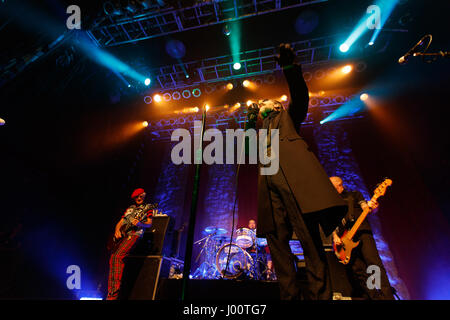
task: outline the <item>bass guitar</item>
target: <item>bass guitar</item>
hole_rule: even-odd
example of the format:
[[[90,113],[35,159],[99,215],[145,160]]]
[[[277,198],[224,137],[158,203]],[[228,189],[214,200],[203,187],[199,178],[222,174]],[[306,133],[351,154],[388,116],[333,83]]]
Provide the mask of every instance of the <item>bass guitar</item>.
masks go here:
[[[110,252],[114,252],[118,247],[121,242],[126,236],[128,233],[134,226],[131,221],[133,218],[141,222],[147,220],[148,216],[153,214],[153,213],[157,208],[159,204],[150,204],[141,208],[137,208],[133,213],[129,214],[122,218],[123,222],[119,229],[121,236],[120,238],[116,238],[115,233],[110,236],[107,244],[107,248]]]
[[[348,264],[351,258],[351,253],[353,249],[359,245],[360,241],[356,242],[352,240],[355,234],[358,230],[364,220],[372,209],[367,206],[363,211],[351,229],[343,232],[342,236],[338,237],[341,239],[341,244],[337,245],[333,240],[333,247],[335,254],[339,260],[340,263],[344,264]],[[375,189],[374,194],[371,200],[372,202],[376,202],[379,197],[384,195],[388,186],[392,185],[392,180],[386,179]]]

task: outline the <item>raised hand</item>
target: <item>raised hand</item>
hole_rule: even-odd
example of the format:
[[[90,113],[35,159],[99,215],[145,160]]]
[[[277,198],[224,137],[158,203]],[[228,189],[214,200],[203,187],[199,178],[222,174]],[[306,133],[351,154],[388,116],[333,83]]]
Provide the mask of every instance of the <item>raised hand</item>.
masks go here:
[[[285,67],[293,64],[296,56],[293,50],[290,45],[291,44],[285,44],[283,43],[279,45],[278,49],[279,53],[275,58],[275,59],[279,65],[283,68]]]

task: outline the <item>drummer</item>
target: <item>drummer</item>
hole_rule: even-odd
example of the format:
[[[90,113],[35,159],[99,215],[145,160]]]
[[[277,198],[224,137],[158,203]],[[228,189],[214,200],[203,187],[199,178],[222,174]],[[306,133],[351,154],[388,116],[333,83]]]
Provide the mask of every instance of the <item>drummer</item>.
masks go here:
[[[274,272],[273,271],[273,265],[271,259],[269,248],[267,244],[267,242],[262,246],[258,246],[260,247],[258,251],[263,251],[266,256],[266,265],[267,275],[264,275],[267,280],[271,280],[273,277]],[[252,230],[256,236],[256,222],[253,218],[248,221],[248,229]],[[256,247],[258,244],[255,237],[255,241],[254,244],[250,247],[245,250],[250,253],[256,253]]]

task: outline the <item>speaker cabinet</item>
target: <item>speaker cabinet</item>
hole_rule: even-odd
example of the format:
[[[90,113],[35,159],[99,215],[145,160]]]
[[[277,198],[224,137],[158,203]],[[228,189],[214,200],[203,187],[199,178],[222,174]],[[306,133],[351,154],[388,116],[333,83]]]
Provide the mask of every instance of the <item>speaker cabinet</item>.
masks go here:
[[[131,254],[137,256],[137,255],[142,256],[157,256],[161,255],[168,256],[173,256],[173,240],[172,242],[173,233],[170,227],[173,223],[173,219],[168,216],[154,216],[152,219],[152,227],[145,231],[143,236],[132,250]]]
[[[125,264],[120,299],[125,300],[155,300],[158,283],[160,278],[168,278],[171,265],[171,259],[160,256],[130,256],[125,259]]]

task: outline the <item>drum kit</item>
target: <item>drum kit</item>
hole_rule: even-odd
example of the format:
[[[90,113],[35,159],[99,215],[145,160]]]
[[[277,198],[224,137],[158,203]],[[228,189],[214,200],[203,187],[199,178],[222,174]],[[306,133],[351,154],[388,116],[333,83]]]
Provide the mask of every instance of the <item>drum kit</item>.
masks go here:
[[[193,243],[202,247],[196,259],[197,263],[201,256],[204,258],[202,263],[190,277],[194,279],[217,279],[221,278],[230,279],[239,279],[264,280],[268,279],[268,274],[271,274],[271,270],[267,270],[267,251],[265,250],[268,241],[264,238],[258,238],[254,230],[246,228],[240,228],[235,231],[232,240],[225,229],[211,226],[203,230],[205,237]]]

